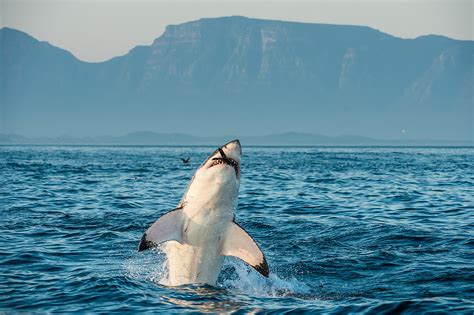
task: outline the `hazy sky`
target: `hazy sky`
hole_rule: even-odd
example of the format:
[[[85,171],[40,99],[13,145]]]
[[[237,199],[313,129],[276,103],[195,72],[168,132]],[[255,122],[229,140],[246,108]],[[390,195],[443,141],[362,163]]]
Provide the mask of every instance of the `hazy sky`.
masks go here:
[[[0,25],[18,29],[27,32],[38,39],[48,41],[52,44],[71,51],[76,57],[86,61],[100,61],[124,54],[137,45],[147,45],[162,34],[166,25],[180,23],[205,17],[240,15],[259,18],[321,23],[366,25],[403,38],[412,38],[425,34],[440,34],[458,39],[473,39],[473,0],[388,0],[366,1],[347,0],[303,1],[241,1],[221,0],[217,1],[179,0],[168,1],[80,0],[1,0]]]

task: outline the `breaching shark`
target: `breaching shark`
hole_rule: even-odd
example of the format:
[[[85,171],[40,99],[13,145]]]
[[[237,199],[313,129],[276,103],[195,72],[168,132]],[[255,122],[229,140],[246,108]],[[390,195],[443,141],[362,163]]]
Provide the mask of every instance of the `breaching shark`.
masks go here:
[[[235,212],[237,205],[241,171],[241,146],[239,140],[234,140],[215,150],[203,163],[197,170],[189,184],[187,189],[178,206],[161,217],[145,231],[139,245],[138,251],[147,250],[165,242],[163,249],[166,255],[169,274],[167,285],[174,286],[189,284],[206,284],[215,285],[222,266],[224,256],[234,256],[244,261],[265,277],[269,277],[269,268],[265,257],[257,244],[242,227],[235,222]]]

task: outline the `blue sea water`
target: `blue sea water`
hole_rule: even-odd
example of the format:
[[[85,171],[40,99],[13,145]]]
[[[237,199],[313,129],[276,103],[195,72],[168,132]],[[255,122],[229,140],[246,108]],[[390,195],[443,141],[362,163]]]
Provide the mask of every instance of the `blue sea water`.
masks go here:
[[[473,314],[474,308],[474,148],[408,148],[342,147],[280,148],[246,147],[244,143],[241,188],[236,219],[256,240],[266,255],[271,271],[270,279],[265,279],[237,259],[227,258],[216,287],[195,285],[171,288],[159,284],[166,276],[165,259],[160,250],[137,253],[137,245],[145,229],[160,216],[177,205],[195,169],[215,148],[207,147],[1,146],[0,154],[0,312],[180,312],[270,312],[299,311],[333,313],[443,312]],[[184,166],[179,158],[189,156],[192,163]]]

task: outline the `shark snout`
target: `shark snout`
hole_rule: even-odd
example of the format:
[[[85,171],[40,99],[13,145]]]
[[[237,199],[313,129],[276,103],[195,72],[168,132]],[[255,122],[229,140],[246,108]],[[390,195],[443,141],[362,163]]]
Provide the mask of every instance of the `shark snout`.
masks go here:
[[[207,169],[209,169],[219,165],[224,165],[232,167],[238,180],[240,177],[240,172],[241,150],[241,146],[239,140],[233,140],[222,146],[215,151],[208,159],[205,163]]]
[[[240,141],[237,139],[232,141],[231,141],[226,144],[222,146],[222,148],[226,154],[229,152],[231,156],[238,157],[240,161],[240,156],[242,153]]]
[[[227,143],[217,150],[216,155],[220,158],[229,158],[233,160],[239,164],[240,165],[242,151],[240,143],[240,141],[236,139]]]

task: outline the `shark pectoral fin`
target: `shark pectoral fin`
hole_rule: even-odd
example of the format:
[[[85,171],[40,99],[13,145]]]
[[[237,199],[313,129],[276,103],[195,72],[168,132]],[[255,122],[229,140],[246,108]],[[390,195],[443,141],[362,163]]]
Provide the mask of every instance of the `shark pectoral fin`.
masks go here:
[[[225,256],[234,256],[244,261],[265,277],[269,277],[269,268],[264,255],[256,243],[245,230],[234,222],[231,225],[225,237],[222,248],[221,254]]]
[[[143,251],[155,247],[159,244],[167,241],[174,240],[182,243],[182,233],[184,221],[184,213],[181,208],[170,211],[161,217],[154,223],[149,227],[142,237],[137,251]]]

